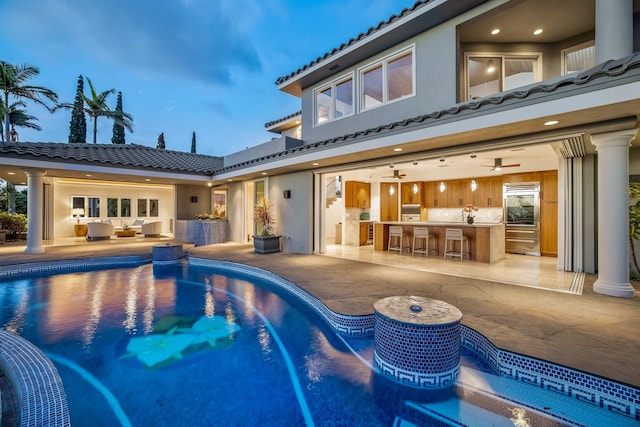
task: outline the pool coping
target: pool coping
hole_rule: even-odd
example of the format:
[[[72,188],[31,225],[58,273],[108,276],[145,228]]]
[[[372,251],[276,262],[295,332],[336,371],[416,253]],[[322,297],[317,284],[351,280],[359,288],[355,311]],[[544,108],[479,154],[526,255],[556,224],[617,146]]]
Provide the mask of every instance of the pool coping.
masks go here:
[[[500,375],[521,382],[559,393],[571,398],[594,405],[616,414],[640,421],[640,388],[617,382],[592,374],[536,358],[498,348],[487,338],[468,326],[461,324],[461,346],[472,352],[487,363]],[[266,270],[238,263],[203,258],[189,257],[188,261],[190,265],[212,267],[225,271],[244,274],[263,279],[297,297],[299,301],[322,317],[338,333],[353,336],[373,334],[375,317],[373,312],[369,315],[350,316],[334,312],[314,296],[294,283]]]
[[[632,386],[543,360],[497,348],[491,341],[473,329],[461,324],[461,346],[477,355],[502,376],[562,394],[580,401],[586,402],[614,413],[640,421],[640,389]],[[22,345],[14,345],[3,351],[0,346],[0,366],[19,392],[20,426],[42,425],[65,426],[70,425],[66,396],[60,378],[54,365],[42,352],[26,340],[8,332],[0,331],[16,339],[2,341],[14,342],[21,341]],[[373,335],[375,318],[373,312],[369,315],[346,315],[334,312],[314,296],[294,283],[266,270],[238,263],[194,257],[188,257],[187,262],[192,266],[212,267],[224,271],[243,274],[262,279],[291,295],[326,321],[337,333],[350,336]],[[23,275],[52,274],[68,273],[89,268],[113,268],[137,266],[151,261],[148,257],[138,256],[87,258],[0,266],[0,281]],[[56,409],[46,424],[24,416],[32,417],[45,413],[44,409],[34,410],[38,408]],[[15,357],[25,357],[31,362],[23,366],[8,363]],[[35,388],[30,386],[34,381],[37,385],[42,379],[47,386],[43,389]],[[43,371],[26,369],[34,365],[49,367]]]

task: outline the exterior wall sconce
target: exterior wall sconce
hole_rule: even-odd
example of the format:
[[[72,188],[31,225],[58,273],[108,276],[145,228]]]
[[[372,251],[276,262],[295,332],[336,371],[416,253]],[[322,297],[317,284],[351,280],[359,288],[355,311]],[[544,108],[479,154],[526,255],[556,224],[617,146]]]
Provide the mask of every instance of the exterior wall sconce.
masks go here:
[[[445,191],[446,187],[444,182],[441,182],[439,186],[439,189],[441,193]]]

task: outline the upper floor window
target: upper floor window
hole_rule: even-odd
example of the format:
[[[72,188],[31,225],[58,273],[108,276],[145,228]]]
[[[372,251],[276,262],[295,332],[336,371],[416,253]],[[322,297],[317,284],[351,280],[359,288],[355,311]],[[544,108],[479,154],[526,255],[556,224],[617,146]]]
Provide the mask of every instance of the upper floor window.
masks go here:
[[[361,70],[359,74],[360,78],[360,109],[365,110],[379,106],[414,94],[414,71],[413,48],[412,48],[384,59]]]
[[[587,69],[595,66],[595,41],[591,41],[563,50],[562,53],[562,70],[563,74],[567,74]]]
[[[353,78],[351,76],[337,80],[315,91],[315,113],[316,117],[315,124],[319,124],[353,114],[354,112]]]
[[[489,55],[467,55],[467,84],[466,91],[468,100],[480,98],[504,91],[527,85],[541,80],[539,54],[520,54],[498,55],[487,54]]]

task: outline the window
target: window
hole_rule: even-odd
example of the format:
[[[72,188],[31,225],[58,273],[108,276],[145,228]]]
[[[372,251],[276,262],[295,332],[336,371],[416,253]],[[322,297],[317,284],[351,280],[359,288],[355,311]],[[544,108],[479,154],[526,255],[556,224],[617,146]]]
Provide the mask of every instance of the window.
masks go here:
[[[109,218],[118,216],[118,199],[116,198],[108,198],[107,201],[107,217]]]
[[[140,217],[146,217],[147,215],[147,199],[138,199],[137,202],[137,216]]]
[[[360,110],[366,110],[414,95],[414,74],[413,47],[408,50],[403,51],[365,68],[360,71]]]
[[[149,204],[150,202],[150,211],[149,216],[152,217],[158,217],[159,215],[158,208],[159,210],[159,203],[158,199],[150,199]]]
[[[121,209],[121,213],[120,217],[127,218],[131,216],[131,199],[127,198],[122,198],[124,199],[120,199]]]
[[[595,45],[594,40],[586,43],[566,49],[562,51],[562,62],[563,74],[567,74],[584,70],[595,66]]]
[[[539,54],[497,55],[467,55],[467,99],[471,100],[491,95],[496,93],[521,87],[541,80]]]
[[[334,82],[315,91],[315,99],[316,125],[350,115],[354,113],[353,92],[353,77],[348,77]]]
[[[100,218],[100,197],[73,196],[72,199],[72,216],[76,218]]]

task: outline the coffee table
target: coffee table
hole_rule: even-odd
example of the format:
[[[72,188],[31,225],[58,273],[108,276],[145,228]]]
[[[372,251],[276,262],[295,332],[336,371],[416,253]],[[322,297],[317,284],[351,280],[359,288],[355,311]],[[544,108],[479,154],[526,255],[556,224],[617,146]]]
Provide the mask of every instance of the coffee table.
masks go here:
[[[136,233],[136,230],[122,230],[120,231],[116,231],[115,233],[117,237],[135,237]]]

